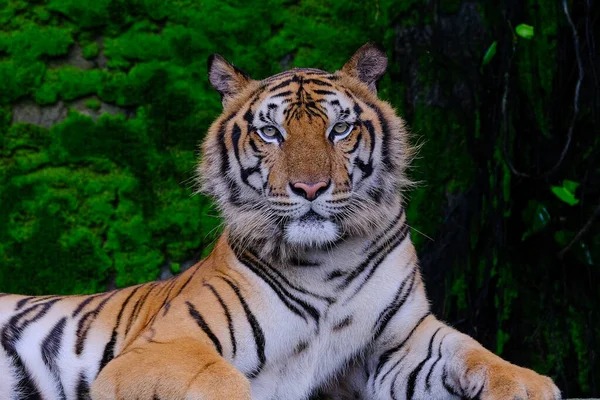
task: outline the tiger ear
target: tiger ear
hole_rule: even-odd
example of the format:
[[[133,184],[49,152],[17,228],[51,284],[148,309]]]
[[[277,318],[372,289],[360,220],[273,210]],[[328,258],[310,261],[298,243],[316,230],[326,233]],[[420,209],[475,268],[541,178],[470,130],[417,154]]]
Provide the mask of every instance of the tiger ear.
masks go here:
[[[220,94],[224,108],[230,100],[244,89],[251,80],[245,73],[226,60],[221,56],[217,54],[212,54],[208,59],[208,76],[211,84]]]
[[[367,85],[372,92],[377,93],[377,83],[384,74],[386,70],[388,62],[387,55],[382,47],[372,42],[368,42],[357,50],[347,63],[342,68],[343,72],[360,80]]]

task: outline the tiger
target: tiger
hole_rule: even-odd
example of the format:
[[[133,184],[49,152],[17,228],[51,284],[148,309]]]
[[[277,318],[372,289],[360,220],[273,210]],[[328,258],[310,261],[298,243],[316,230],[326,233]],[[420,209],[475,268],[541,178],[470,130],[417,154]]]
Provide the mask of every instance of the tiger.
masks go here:
[[[388,103],[378,98],[377,87],[389,64],[383,48],[367,42],[339,70],[332,73],[314,68],[296,68],[256,81],[219,55],[212,55],[208,62],[208,80],[220,95],[223,111],[210,127],[204,139],[197,169],[199,191],[213,197],[221,212],[225,228],[209,256],[173,278],[88,296],[29,296],[2,294],[0,298],[0,399],[20,399],[120,399],[303,400],[320,393],[332,399],[560,399],[561,393],[551,379],[507,362],[432,315],[405,211],[404,194],[411,184],[406,171],[414,154],[406,124]]]

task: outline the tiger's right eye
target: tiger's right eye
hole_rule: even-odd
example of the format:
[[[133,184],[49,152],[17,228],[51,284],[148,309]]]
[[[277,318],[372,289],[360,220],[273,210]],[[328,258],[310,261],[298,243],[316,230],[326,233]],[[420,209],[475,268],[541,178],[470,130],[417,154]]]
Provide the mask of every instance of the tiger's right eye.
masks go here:
[[[281,133],[276,127],[272,126],[266,126],[262,128],[257,130],[257,131],[263,140],[270,143],[279,142],[283,140],[283,137]]]

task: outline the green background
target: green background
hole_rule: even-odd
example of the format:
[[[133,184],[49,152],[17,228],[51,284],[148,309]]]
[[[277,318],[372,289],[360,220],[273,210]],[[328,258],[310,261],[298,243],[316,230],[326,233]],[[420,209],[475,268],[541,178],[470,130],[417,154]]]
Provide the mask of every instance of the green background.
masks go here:
[[[598,349],[600,338],[600,232],[596,218],[600,212],[598,30],[599,6],[567,1],[572,26],[560,1],[368,1],[67,0],[0,0],[0,291],[23,293],[90,293],[171,276],[207,254],[221,224],[209,199],[193,194],[198,145],[210,123],[220,112],[219,95],[210,89],[206,77],[206,58],[216,51],[258,80],[293,66],[338,69],[360,45],[371,39],[386,46],[391,66],[380,87],[380,97],[390,101],[407,120],[421,151],[409,174],[421,184],[407,195],[411,222],[433,308],[439,316],[504,357],[552,376],[567,396],[600,395]]]

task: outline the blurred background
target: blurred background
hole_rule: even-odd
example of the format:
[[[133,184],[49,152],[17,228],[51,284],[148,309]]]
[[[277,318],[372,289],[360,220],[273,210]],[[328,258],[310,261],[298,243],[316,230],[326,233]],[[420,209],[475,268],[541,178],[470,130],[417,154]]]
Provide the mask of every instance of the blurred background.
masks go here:
[[[193,194],[193,178],[200,140],[220,110],[219,96],[207,84],[206,57],[216,51],[258,80],[294,66],[336,70],[367,40],[383,43],[390,59],[389,72],[380,84],[380,97],[390,101],[409,124],[421,149],[410,174],[421,186],[407,194],[409,216],[433,308],[438,316],[509,360],[552,376],[567,397],[600,395],[599,347],[600,337],[600,106],[599,5],[591,0],[463,1],[456,0],[400,1],[378,0],[352,1],[284,0],[250,1],[179,0],[0,0],[0,291],[33,294],[96,292],[175,275],[208,253],[221,228],[217,212],[207,198]]]

